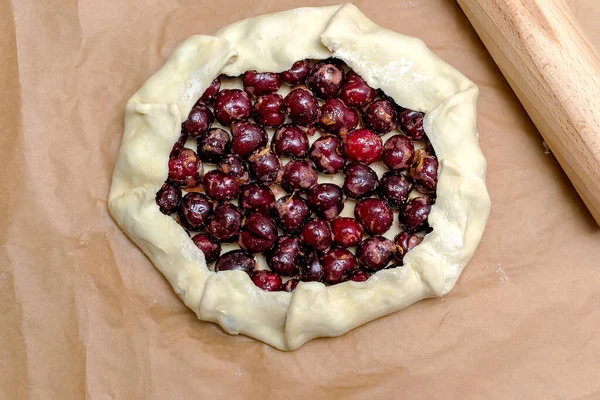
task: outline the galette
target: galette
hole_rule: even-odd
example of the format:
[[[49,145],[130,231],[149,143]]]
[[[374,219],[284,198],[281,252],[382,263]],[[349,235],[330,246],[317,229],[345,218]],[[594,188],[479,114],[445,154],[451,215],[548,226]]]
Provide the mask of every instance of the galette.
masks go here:
[[[244,20],[222,29],[212,36],[192,36],[175,49],[168,61],[126,104],[124,133],[109,196],[109,211],[122,230],[138,245],[170,283],[179,297],[201,320],[215,322],[228,332],[250,336],[282,350],[293,350],[315,337],[337,336],[367,322],[399,310],[425,298],[444,295],[452,289],[480,241],[491,206],[485,183],[486,161],[480,149],[476,127],[477,86],[432,53],[422,41],[381,28],[365,17],[353,4],[320,8],[301,8]]]

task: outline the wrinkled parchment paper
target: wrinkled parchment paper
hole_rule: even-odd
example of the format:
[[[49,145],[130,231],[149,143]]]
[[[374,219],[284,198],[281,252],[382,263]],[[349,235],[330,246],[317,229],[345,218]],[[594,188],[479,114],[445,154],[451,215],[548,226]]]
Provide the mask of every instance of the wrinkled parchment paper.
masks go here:
[[[463,14],[452,0],[355,1],[365,14],[381,26],[422,38],[435,52],[480,85],[479,124],[482,148],[488,159],[488,185],[493,203],[487,231],[477,252],[452,293],[442,299],[427,300],[335,339],[318,339],[291,353],[283,353],[250,338],[229,336],[214,324],[197,321],[154,267],[114,224],[107,211],[107,198],[111,176],[122,133],[124,105],[128,98],[161,66],[176,45],[192,34],[208,34],[227,24],[251,16],[301,6],[330,5],[338,1],[164,0],[0,0],[1,139],[0,143],[0,399],[121,399],[296,398],[541,399],[600,398],[600,231],[557,164]],[[572,5],[593,43],[600,37],[600,4],[592,0],[573,0]]]

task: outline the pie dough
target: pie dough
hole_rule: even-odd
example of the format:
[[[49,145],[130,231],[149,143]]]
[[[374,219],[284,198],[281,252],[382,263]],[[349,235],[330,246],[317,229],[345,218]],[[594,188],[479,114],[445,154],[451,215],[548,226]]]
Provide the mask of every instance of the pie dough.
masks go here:
[[[422,299],[446,294],[453,288],[463,268],[471,258],[483,233],[490,208],[490,201],[485,184],[486,161],[479,147],[476,126],[476,104],[478,89],[473,83],[430,51],[421,40],[381,28],[364,16],[353,4],[318,8],[301,8],[244,20],[224,28],[212,36],[192,36],[176,48],[168,61],[127,103],[123,138],[114,173],[109,198],[109,210],[118,225],[143,251],[168,280],[179,297],[202,320],[216,322],[228,333],[247,335],[282,350],[294,350],[312,338],[337,336],[374,319],[402,309]],[[203,254],[174,219],[161,213],[155,202],[155,194],[167,178],[169,153],[179,137],[181,124],[199,97],[218,74],[237,76],[248,70],[279,72],[289,69],[294,62],[303,59],[325,59],[331,57],[340,58],[374,88],[380,88],[398,104],[404,107],[425,112],[424,128],[439,159],[437,199],[428,218],[433,231],[404,257],[404,267],[381,270],[365,282],[347,282],[331,286],[316,282],[301,282],[293,293],[264,291],[255,286],[246,273],[239,271],[212,272],[207,267]]]

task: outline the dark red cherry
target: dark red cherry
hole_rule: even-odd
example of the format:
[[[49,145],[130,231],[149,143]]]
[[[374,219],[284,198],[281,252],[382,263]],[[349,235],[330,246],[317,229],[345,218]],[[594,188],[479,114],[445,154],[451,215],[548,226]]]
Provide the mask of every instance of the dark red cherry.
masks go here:
[[[344,207],[344,198],[342,190],[336,185],[328,183],[313,185],[307,195],[307,203],[310,209],[318,216],[327,220],[332,220],[340,214]]]
[[[356,256],[363,268],[368,271],[375,272],[385,268],[393,258],[395,251],[395,244],[390,240],[382,236],[373,236],[362,241],[357,248]]]
[[[412,188],[412,180],[398,171],[389,171],[383,175],[379,183],[378,190],[378,194],[381,199],[386,200],[391,207],[398,209],[403,208],[407,201]]]
[[[234,177],[217,170],[212,170],[205,174],[203,181],[204,190],[207,195],[214,200],[219,201],[224,201],[231,200],[239,196],[240,189],[240,185],[237,179]]]
[[[197,186],[203,174],[203,166],[196,153],[192,150],[184,147],[176,156],[169,159],[169,171],[168,180],[176,184],[185,188],[191,188]]]
[[[268,142],[268,136],[266,131],[259,125],[251,122],[247,122],[240,122],[232,124],[232,137],[231,148],[232,152],[244,159],[246,159],[255,151],[266,146]]]
[[[228,133],[222,129],[218,128],[213,128],[198,138],[198,155],[201,160],[205,162],[215,163],[221,159],[224,155],[228,153],[230,144],[230,137]]]
[[[409,233],[414,233],[428,228],[427,219],[431,210],[430,201],[424,197],[416,197],[415,199],[409,200],[405,208],[399,213],[399,221],[402,228]]]
[[[375,171],[365,164],[359,163],[350,163],[345,170],[345,180],[342,188],[346,196],[350,198],[357,199],[369,196],[375,192],[379,183],[379,180]]]
[[[204,254],[206,263],[210,263],[216,260],[219,256],[221,252],[221,248],[220,244],[213,241],[207,236],[203,234],[199,233],[191,238],[194,243]]]
[[[273,214],[276,222],[281,229],[289,233],[295,233],[299,231],[310,216],[310,211],[304,199],[297,195],[288,195],[277,200],[273,208]]]
[[[212,201],[205,195],[200,193],[190,192],[185,195],[182,200],[178,210],[178,214],[181,224],[186,228],[193,231],[198,231],[204,227],[208,221],[213,209]]]
[[[307,155],[309,148],[309,141],[306,132],[298,126],[291,124],[287,124],[277,129],[272,139],[271,148],[279,157],[286,157],[303,158]]]
[[[407,252],[411,250],[418,245],[423,241],[423,237],[412,234],[408,232],[400,232],[394,239],[396,247],[395,256],[395,260],[401,265],[403,265],[403,259]]]
[[[371,275],[370,273],[365,271],[360,270],[353,273],[346,278],[346,281],[363,282],[367,281],[370,277]]]
[[[305,60],[296,61],[289,70],[285,71],[280,74],[283,81],[288,84],[294,86],[301,84],[303,84],[307,77],[310,72],[311,65],[309,60],[305,59]]]
[[[249,95],[244,91],[237,89],[225,89],[218,93],[215,98],[214,105],[215,116],[220,123],[225,126],[230,126],[233,122],[246,119],[250,117],[252,110],[252,104]]]
[[[303,256],[303,243],[299,238],[287,235],[281,235],[277,240],[271,251],[267,255],[267,263],[271,270],[276,273],[285,276],[291,276],[298,273],[298,268]]]
[[[294,292],[299,282],[300,282],[299,279],[293,278],[291,279],[290,279],[283,284],[280,290],[282,291],[289,292]]]
[[[237,182],[241,185],[248,183],[250,179],[250,175],[248,170],[246,166],[241,158],[233,154],[229,154],[222,157],[219,161],[217,165],[217,170],[235,178]]]
[[[173,146],[173,147],[169,156],[171,158],[176,157],[183,149],[188,138],[188,135],[186,129],[182,126],[180,136],[177,141]]]
[[[255,98],[262,95],[275,92],[281,87],[281,79],[279,74],[269,72],[261,73],[252,70],[244,73],[242,78],[244,90],[252,97]]]
[[[297,124],[305,127],[311,125],[317,121],[319,110],[319,106],[317,100],[311,91],[305,87],[300,86],[295,88],[287,94],[284,100],[284,103],[287,114],[291,120]]]
[[[391,131],[397,127],[397,119],[396,112],[392,103],[386,100],[380,99],[371,103],[363,115],[365,126],[370,129],[382,135]]]
[[[255,258],[250,254],[242,250],[234,250],[226,253],[220,256],[217,260],[215,264],[215,270],[216,272],[232,270],[240,270],[250,274],[257,268],[257,263]]]
[[[319,218],[314,218],[306,223],[302,229],[300,238],[301,238],[303,242],[311,246],[315,249],[321,251],[327,250],[333,244],[333,237],[331,229],[327,221]]]
[[[238,203],[242,209],[246,212],[259,211],[266,212],[270,211],[275,202],[275,197],[270,188],[258,183],[251,183],[242,187]]]
[[[301,191],[307,190],[314,185],[317,184],[318,174],[312,162],[307,160],[291,160],[284,166],[281,182],[282,188],[288,192]]]
[[[258,150],[249,157],[249,165],[252,176],[261,183],[268,186],[280,182],[282,173],[282,166],[278,157],[268,148],[264,148]]]
[[[338,217],[331,222],[332,232],[334,236],[334,240],[336,244],[342,247],[352,247],[357,245],[362,239],[363,233],[363,229],[359,222],[352,218],[344,217]]]
[[[407,109],[401,110],[398,115],[398,121],[400,129],[409,137],[414,140],[418,140],[422,139],[425,135],[423,128],[423,123],[424,113]]]
[[[425,151],[421,150],[416,153],[416,162],[410,170],[410,174],[414,181],[415,187],[420,193],[435,193],[437,184],[438,161],[437,158],[428,154]]]
[[[342,170],[346,162],[346,161],[341,152],[340,140],[338,137],[331,135],[323,136],[315,141],[311,146],[309,158],[316,165],[317,170],[325,174],[335,174]]]
[[[269,127],[277,127],[283,124],[285,120],[285,114],[283,101],[283,97],[276,93],[271,93],[259,97],[254,105],[254,114],[255,120],[264,126]]]
[[[346,106],[340,99],[333,98],[326,101],[322,106],[320,111],[319,124],[324,131],[341,135],[346,134],[357,126],[359,119],[358,113],[354,110]]]
[[[209,103],[213,101],[216,95],[219,91],[221,86],[221,82],[219,76],[212,81],[210,85],[201,96],[201,100],[207,103]]]
[[[412,165],[414,157],[415,150],[411,140],[402,135],[394,135],[387,140],[384,146],[381,158],[384,164],[391,170],[406,169]]]
[[[320,262],[324,269],[324,279],[326,283],[333,285],[342,282],[346,276],[358,270],[358,263],[354,255],[349,250],[339,247],[333,247],[321,257]]]
[[[346,81],[341,90],[340,97],[345,104],[351,107],[357,108],[361,108],[373,101],[377,94],[376,90],[368,86],[364,80],[357,74],[353,71],[349,71],[346,76]]]
[[[315,94],[321,98],[326,99],[332,98],[338,94],[343,83],[344,73],[341,67],[331,62],[326,61],[317,63],[313,66],[309,75],[306,80],[307,85]]]
[[[267,291],[279,291],[283,284],[281,277],[275,273],[270,271],[264,270],[259,270],[252,273],[251,278],[254,284],[261,289]]]
[[[372,235],[379,235],[383,234],[389,230],[393,223],[393,212],[389,205],[383,200],[372,198],[366,198],[358,201],[354,210],[355,217],[361,224],[364,228],[366,232]]]
[[[300,279],[305,282],[314,281],[319,282],[323,281],[325,275],[325,271],[321,263],[318,255],[316,251],[312,251],[303,259],[300,265]]]
[[[278,234],[275,224],[267,214],[260,212],[255,212],[250,214],[249,214],[244,222],[238,241],[239,246],[244,250],[253,253],[267,251],[274,245]]]
[[[188,133],[190,137],[197,138],[207,132],[214,120],[214,116],[212,112],[203,102],[200,101],[194,105],[189,114],[187,120],[183,122],[183,124]]]
[[[231,243],[237,240],[242,225],[243,217],[243,213],[238,207],[231,203],[224,203],[217,206],[206,228],[206,233],[210,238],[219,243]]]
[[[371,164],[379,159],[383,150],[383,144],[379,135],[368,129],[361,128],[351,132],[345,137],[344,144],[344,152],[349,159],[355,161],[362,162],[366,164]]]
[[[182,197],[182,192],[180,188],[166,181],[156,194],[155,199],[156,204],[158,205],[161,212],[166,215],[169,215],[176,211],[178,207]]]

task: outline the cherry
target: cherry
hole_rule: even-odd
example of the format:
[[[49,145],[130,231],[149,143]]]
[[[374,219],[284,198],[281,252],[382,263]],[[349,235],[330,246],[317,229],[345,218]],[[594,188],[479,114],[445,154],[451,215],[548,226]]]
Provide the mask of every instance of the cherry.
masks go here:
[[[296,61],[289,70],[285,71],[280,74],[283,81],[288,84],[293,86],[303,84],[307,77],[310,72],[311,66],[310,61],[306,59],[304,60]]]
[[[221,247],[219,243],[214,242],[207,236],[203,234],[199,233],[192,237],[194,244],[204,253],[206,263],[210,263],[216,260],[219,256],[221,252]]]
[[[395,256],[395,260],[401,265],[403,265],[403,259],[406,253],[418,245],[423,241],[423,237],[412,234],[408,232],[400,232],[394,239],[396,247]]]
[[[185,195],[182,200],[178,210],[178,214],[181,224],[186,228],[193,231],[198,231],[206,225],[213,209],[213,205],[210,199],[205,195],[200,193],[190,192]]]
[[[255,258],[250,254],[242,250],[232,250],[220,256],[217,260],[215,264],[215,271],[240,270],[245,272],[249,274],[257,268],[257,263]]]
[[[381,158],[384,164],[391,170],[406,169],[412,165],[415,151],[414,147],[410,139],[402,135],[394,135],[387,140],[384,146]]]
[[[187,131],[189,135],[193,138],[198,138],[203,134],[207,132],[214,120],[214,116],[212,112],[203,102],[199,101],[194,105],[189,114],[187,120],[183,122],[183,125]]]
[[[355,219],[346,217],[338,217],[332,221],[331,226],[334,237],[334,242],[338,245],[346,248],[355,246],[362,240],[363,232],[362,226]]]
[[[368,129],[361,128],[351,132],[345,137],[344,146],[344,151],[346,155],[350,160],[371,164],[379,159],[383,150],[383,144],[381,138],[374,132]]]
[[[389,171],[383,175],[379,183],[378,192],[380,198],[386,200],[391,207],[399,209],[402,209],[407,202],[409,194],[412,189],[412,180],[398,171]]]
[[[283,284],[280,290],[282,291],[289,292],[294,292],[299,282],[299,280],[295,278],[291,278],[293,279],[290,279]]]
[[[314,185],[309,189],[307,197],[307,203],[310,209],[318,216],[327,220],[333,219],[339,215],[344,207],[344,198],[342,190],[337,185],[328,183]]]
[[[169,170],[168,179],[177,185],[182,186],[185,188],[191,188],[197,186],[203,174],[203,165],[199,160],[197,154],[192,150],[184,147],[176,156],[169,159]]]
[[[270,188],[258,183],[251,183],[242,187],[238,203],[243,210],[247,212],[256,211],[269,212],[275,202],[275,197]]]
[[[221,82],[219,76],[212,81],[210,85],[201,96],[201,100],[205,102],[205,103],[209,103],[213,101],[215,96],[219,91],[221,86]]]
[[[397,120],[396,112],[391,102],[381,99],[375,101],[370,104],[363,116],[365,125],[368,128],[380,134],[385,134],[391,131],[397,127],[396,118]]]
[[[437,158],[428,154],[425,151],[419,150],[416,155],[416,162],[410,170],[410,174],[414,181],[415,186],[418,191],[422,193],[435,193],[437,182],[438,162]]]
[[[169,215],[176,211],[178,207],[182,197],[182,192],[180,188],[166,181],[156,194],[155,199],[156,204],[158,205],[161,212],[166,215]]]
[[[309,126],[316,122],[319,114],[319,107],[316,97],[306,87],[300,86],[295,88],[287,94],[284,100],[286,111],[291,120],[297,124],[303,126]]]
[[[354,210],[355,217],[361,224],[364,228],[366,232],[372,235],[380,235],[385,233],[392,226],[393,220],[393,212],[389,205],[383,200],[372,198],[358,200]]]
[[[182,126],[180,136],[174,145],[169,156],[171,158],[176,157],[183,149],[186,142],[188,138],[188,134],[186,129],[185,128],[182,123]]]
[[[300,267],[300,279],[305,282],[312,281],[320,282],[323,281],[325,275],[325,271],[321,263],[317,252],[313,251],[302,260]]]
[[[324,279],[326,283],[333,285],[342,282],[344,278],[358,269],[358,264],[356,258],[349,250],[339,247],[333,247],[320,258],[320,262],[324,270]]]
[[[354,199],[358,199],[369,196],[375,192],[379,183],[379,180],[375,171],[365,164],[359,163],[350,163],[345,170],[345,180],[342,188],[346,196]]]
[[[215,208],[214,213],[206,228],[206,233],[210,238],[219,243],[231,243],[237,240],[242,225],[243,217],[243,213],[238,207],[231,203],[224,203],[219,205]]]
[[[279,227],[283,230],[289,233],[295,233],[299,231],[310,216],[310,212],[306,203],[305,200],[297,195],[288,195],[277,200],[273,208],[273,215]]]
[[[303,252],[303,246],[302,242],[299,238],[287,235],[281,235],[277,240],[271,251],[267,255],[267,263],[271,270],[278,274],[285,276],[290,276],[295,275],[298,271],[298,266],[302,260]]]
[[[277,183],[281,180],[282,170],[282,166],[278,157],[268,148],[264,148],[258,150],[249,157],[249,165],[252,176],[258,181],[267,186]]]
[[[374,272],[385,268],[393,258],[395,251],[395,244],[390,240],[382,236],[374,236],[364,240],[358,245],[356,255],[360,263],[364,269]]]
[[[325,131],[341,135],[344,135],[356,127],[358,123],[359,119],[358,113],[354,110],[346,106],[340,99],[333,98],[326,101],[322,106],[320,111],[319,124]]]
[[[284,166],[281,184],[282,188],[288,192],[303,191],[308,189],[317,183],[318,178],[318,174],[312,162],[305,160],[291,160]]]
[[[333,241],[333,236],[329,224],[325,220],[318,218],[314,218],[306,223],[302,229],[300,239],[315,249],[321,251],[327,250],[331,245]]]
[[[201,160],[205,162],[215,163],[229,151],[230,137],[228,133],[222,129],[218,128],[213,128],[198,138],[198,155]]]
[[[371,275],[370,273],[365,271],[360,270],[353,273],[346,278],[346,281],[363,282],[367,281],[370,277]]]
[[[343,83],[344,74],[342,68],[331,62],[324,61],[318,63],[313,66],[309,75],[306,80],[306,84],[316,95],[324,99],[328,99],[336,96],[339,92]]]
[[[265,214],[261,212],[254,212],[249,215],[244,222],[238,241],[239,246],[244,250],[252,253],[257,252],[261,252],[269,250],[274,244],[277,239],[277,229],[274,222]]]
[[[212,170],[205,174],[203,182],[205,193],[214,200],[219,201],[225,201],[234,199],[239,195],[240,189],[240,185],[237,179],[232,176],[217,170]]]
[[[283,97],[276,93],[271,93],[259,97],[254,105],[254,114],[255,120],[264,126],[269,127],[277,127],[283,124],[285,120],[285,114],[284,110]]]
[[[323,136],[315,141],[312,145],[309,157],[319,171],[325,174],[335,174],[342,170],[346,162],[345,158],[342,155],[340,145],[340,140],[338,137],[331,135]]]
[[[223,125],[227,126],[231,125],[234,121],[238,121],[246,119],[250,117],[252,109],[252,104],[250,98],[246,92],[238,89],[225,89],[218,93],[215,98],[214,105],[214,109],[217,120]]]
[[[425,135],[423,128],[423,123],[424,113],[407,109],[401,110],[398,115],[398,119],[399,125],[403,132],[410,138],[416,140],[422,139]]]
[[[306,132],[298,126],[291,124],[287,124],[277,129],[272,139],[271,147],[277,156],[283,157],[305,158],[309,149],[309,141]]]
[[[279,291],[283,284],[281,277],[275,273],[265,270],[259,270],[251,273],[251,279],[256,286],[263,290],[268,291]]]
[[[409,200],[405,208],[399,215],[399,220],[400,224],[404,230],[410,233],[414,233],[428,228],[427,219],[431,210],[431,205],[429,200],[424,197],[416,197],[415,199]]]
[[[239,122],[232,125],[232,135],[233,137],[231,145],[232,152],[244,159],[247,159],[252,153],[261,148],[266,146],[268,142],[268,135],[264,128],[257,124],[250,122]]]
[[[349,71],[346,76],[346,82],[342,87],[340,94],[340,97],[345,104],[351,107],[361,108],[373,101],[377,94],[376,90],[368,86],[364,80],[357,74],[353,71]]]
[[[281,87],[281,79],[279,74],[267,72],[266,73],[262,73],[252,70],[244,73],[242,78],[244,90],[252,97],[255,98],[262,95],[276,92]]]
[[[228,154],[221,158],[217,165],[217,170],[228,175],[232,177],[241,185],[248,183],[250,179],[249,171],[241,158],[237,156],[232,154]]]

